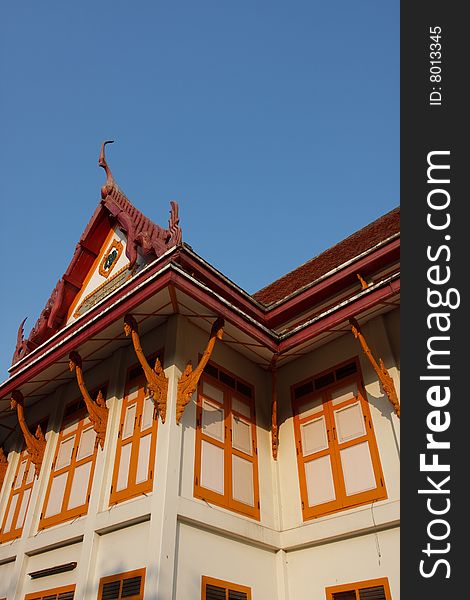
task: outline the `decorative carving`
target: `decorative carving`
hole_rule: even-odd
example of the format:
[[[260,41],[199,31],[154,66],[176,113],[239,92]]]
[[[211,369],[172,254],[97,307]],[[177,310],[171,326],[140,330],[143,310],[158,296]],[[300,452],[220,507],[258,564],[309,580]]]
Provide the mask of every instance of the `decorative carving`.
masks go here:
[[[6,456],[2,447],[0,447],[0,490],[1,490],[6,473],[8,466],[8,461]]]
[[[24,398],[22,394],[19,390],[13,390],[10,402],[11,409],[17,411],[18,421],[23,434],[27,449],[27,451],[31,458],[31,460],[35,466],[35,472],[37,478],[39,475],[46,445],[46,440],[39,424],[34,435],[31,433],[24,417]]]
[[[183,413],[186,406],[189,402],[192,395],[196,389],[200,378],[205,367],[211,356],[217,339],[222,340],[224,324],[224,318],[217,318],[212,327],[208,343],[201,358],[197,366],[194,370],[190,361],[188,363],[178,382],[177,391],[176,414],[176,422],[179,424]]]
[[[69,355],[69,367],[71,372],[75,371],[78,385],[87,408],[88,413],[101,448],[103,448],[105,439],[108,415],[108,409],[101,390],[99,390],[95,402],[90,396],[84,382],[82,366],[82,360],[78,352],[72,351]]]
[[[272,455],[273,459],[277,461],[279,443],[278,430],[278,419],[277,410],[278,406],[277,385],[277,365],[278,355],[274,355],[269,368],[271,372],[272,388],[271,418]]]
[[[157,357],[153,369],[149,364],[141,347],[137,321],[132,315],[129,314],[124,317],[124,331],[126,336],[131,336],[135,352],[144,372],[147,382],[148,390],[157,408],[163,424],[165,422],[167,405],[168,380],[163,371],[159,358]]]
[[[349,319],[351,325],[352,331],[356,339],[358,339],[366,356],[377,374],[382,385],[384,391],[392,405],[396,414],[400,419],[400,405],[393,380],[385,366],[381,357],[378,364],[372,354],[357,322],[353,317]]]
[[[51,295],[33,328],[32,328],[28,339],[24,339],[24,323],[26,319],[21,323],[18,331],[16,348],[12,360],[13,365],[44,342],[49,337],[57,332],[60,325],[60,319],[58,315],[62,304],[64,292],[64,280],[60,279],[57,283]]]
[[[107,278],[116,265],[118,261],[123,249],[123,245],[121,241],[114,239],[110,247],[103,258],[99,267],[99,273],[105,278]]]
[[[362,276],[358,273],[356,274],[359,281],[360,281],[362,290],[366,289],[370,286],[369,285]]]
[[[126,234],[127,240],[125,253],[129,261],[129,268],[134,267],[139,252],[144,257],[160,256],[171,247],[181,243],[182,235],[179,225],[178,206],[176,202],[171,201],[171,206],[169,224],[169,229],[165,229],[155,224],[140,213],[129,201],[114,180],[110,169],[106,161],[105,152],[105,146],[113,141],[105,141],[102,146],[98,163],[105,170],[107,178],[105,185],[101,187],[102,204],[117,222],[119,226]]]

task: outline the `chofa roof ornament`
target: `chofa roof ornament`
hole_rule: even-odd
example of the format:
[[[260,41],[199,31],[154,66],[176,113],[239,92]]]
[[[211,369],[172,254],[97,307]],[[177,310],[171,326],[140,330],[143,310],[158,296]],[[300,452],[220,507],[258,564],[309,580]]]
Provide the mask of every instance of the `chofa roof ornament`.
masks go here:
[[[103,199],[108,195],[115,184],[113,176],[111,171],[106,161],[105,152],[105,146],[108,144],[114,143],[114,140],[108,140],[103,142],[100,153],[98,164],[105,170],[107,178],[105,185],[101,189],[101,194]]]

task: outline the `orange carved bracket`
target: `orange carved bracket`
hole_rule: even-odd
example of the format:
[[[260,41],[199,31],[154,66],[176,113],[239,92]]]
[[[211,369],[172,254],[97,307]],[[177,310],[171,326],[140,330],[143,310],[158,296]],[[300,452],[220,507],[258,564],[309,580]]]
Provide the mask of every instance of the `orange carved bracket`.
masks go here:
[[[356,339],[358,339],[364,352],[375,371],[382,385],[384,391],[392,405],[396,414],[400,419],[400,404],[393,380],[385,366],[382,359],[379,357],[379,363],[375,360],[362,332],[357,322],[354,318],[350,318],[351,329]]]
[[[124,331],[127,336],[131,335],[135,352],[144,372],[146,378],[148,390],[156,406],[159,414],[163,423],[165,423],[167,408],[168,379],[165,375],[163,368],[158,357],[153,368],[149,365],[141,346],[138,330],[138,325],[136,319],[129,314],[124,317]]]
[[[38,425],[34,436],[29,429],[24,416],[24,398],[22,394],[19,390],[13,390],[10,402],[11,410],[16,410],[20,427],[22,431],[27,450],[35,467],[35,473],[37,478],[39,476],[46,445],[46,441],[40,425]]]
[[[82,360],[78,352],[72,351],[69,355],[69,367],[71,372],[75,371],[78,385],[84,401],[86,405],[90,420],[93,424],[93,428],[96,433],[98,442],[103,449],[106,433],[108,414],[108,409],[101,390],[97,394],[96,400],[92,399],[88,391],[84,382],[82,364]]]
[[[211,329],[209,340],[207,345],[197,367],[193,370],[191,362],[188,363],[178,382],[177,389],[176,414],[176,422],[179,424],[185,408],[197,388],[200,378],[206,365],[210,359],[217,339],[222,340],[224,324],[224,319],[219,316],[214,323]]]
[[[8,466],[8,461],[6,456],[2,447],[0,447],[0,490],[1,490],[6,473]]]
[[[272,390],[271,415],[271,430],[272,452],[273,459],[277,461],[279,443],[278,409],[277,379],[277,363],[278,355],[274,355],[269,368],[271,372]]]

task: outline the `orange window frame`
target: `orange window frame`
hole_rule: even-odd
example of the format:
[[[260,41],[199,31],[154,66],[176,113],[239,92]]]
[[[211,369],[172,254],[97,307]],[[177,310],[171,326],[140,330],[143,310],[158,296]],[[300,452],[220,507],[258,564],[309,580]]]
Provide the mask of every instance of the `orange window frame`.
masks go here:
[[[110,496],[109,504],[112,505],[152,491],[155,467],[156,445],[158,425],[157,410],[146,388],[146,380],[139,367],[134,366],[129,369],[121,413]],[[139,452],[142,439],[149,435],[151,436],[150,441],[147,474],[147,479],[137,483]],[[120,463],[123,456],[123,448],[125,452],[130,452],[129,458],[129,465],[127,473],[127,484],[123,489],[118,489]],[[135,405],[134,421],[131,434],[127,429],[127,417],[132,416],[130,411]],[[151,424],[146,427],[144,418],[149,419],[151,409]],[[138,375],[132,375],[137,369]],[[124,449],[130,445],[130,451]]]
[[[102,600],[104,585],[117,582],[120,582],[117,600],[122,598],[121,594],[123,590],[124,581],[127,580],[139,577],[141,578],[140,585],[140,590],[138,594],[126,595],[125,598],[129,600],[143,600],[144,596],[145,574],[147,569],[143,568],[137,570],[126,572],[104,577],[100,579],[98,595],[98,600]]]
[[[39,523],[39,529],[43,529],[87,514],[94,474],[98,446],[98,442],[95,434],[93,452],[79,458],[80,446],[85,434],[94,433],[93,426],[89,418],[86,408],[81,408],[82,403],[78,401],[79,408],[70,414],[63,417],[62,424],[57,443],[55,453]],[[67,509],[71,494],[75,472],[79,467],[91,463],[86,494],[84,503],[71,509]],[[67,474],[62,500],[60,512],[46,517],[53,484],[55,479]],[[69,462],[62,466],[58,462],[61,450],[68,442],[73,444],[70,454],[68,458]],[[69,407],[78,403],[76,401],[68,405]],[[101,386],[105,396],[105,387]]]
[[[304,520],[347,509],[374,501],[386,499],[387,495],[367,397],[362,381],[359,365],[356,358],[356,372],[299,398],[294,398],[294,390],[303,384],[302,382],[291,387],[294,418],[294,428],[302,509]],[[376,488],[352,495],[347,496],[340,452],[345,449],[362,443],[367,441],[376,484]],[[312,461],[326,456],[330,458],[331,469],[336,499],[313,506],[309,506],[307,489],[306,464]],[[355,404],[359,401],[364,421],[364,434],[341,443],[336,431],[335,414],[340,410]],[[324,418],[327,435],[327,447],[315,452],[304,455],[302,444],[301,426],[320,418]],[[333,404],[332,393],[349,385],[357,385],[357,396],[350,397],[343,401]],[[322,409],[317,411],[312,415],[301,417],[299,413],[301,407],[321,395]],[[314,377],[321,378],[336,371],[338,367],[333,368]]]
[[[246,600],[251,600],[251,588],[238,584],[232,583],[206,576],[202,576],[202,589],[201,600],[207,600],[206,593],[208,586],[212,586],[221,588],[225,589],[225,596],[226,600],[230,599],[229,598],[229,592],[240,592],[246,594]]]
[[[30,593],[26,594],[24,600],[45,600],[47,597],[47,600],[71,600],[74,596],[76,586],[74,584],[72,585],[64,586],[38,592]],[[70,597],[70,592],[72,594]]]
[[[23,528],[29,506],[35,479],[35,468],[27,449],[23,449],[20,455],[11,489],[10,494],[0,532],[0,543],[16,539],[22,535]],[[4,531],[9,520],[8,531]],[[20,519],[21,524],[18,524]]]
[[[360,590],[370,588],[383,586],[383,587],[386,600],[392,600],[388,579],[386,577],[376,579],[368,580],[335,586],[330,586],[325,589],[326,595],[326,600],[335,600],[335,594],[346,592],[355,592],[356,600],[360,600]]]
[[[246,382],[242,383],[251,390],[251,399],[242,394],[205,372],[199,381],[196,414],[196,439],[195,462],[194,496],[227,509],[259,520],[260,516],[259,482],[258,471],[255,406],[253,386]],[[224,454],[224,461],[223,494],[201,486],[202,442],[207,442],[223,450]],[[237,456],[243,460],[251,462],[253,470],[253,507],[233,498],[232,467],[233,456]],[[220,440],[203,433],[203,398],[215,407],[224,411],[223,428],[223,439]],[[233,418],[250,424],[251,436],[251,455],[233,446]],[[203,392],[204,382],[221,391],[223,395],[223,402]],[[232,405],[234,399],[250,408],[250,417],[235,410]],[[236,381],[239,377],[229,375]]]

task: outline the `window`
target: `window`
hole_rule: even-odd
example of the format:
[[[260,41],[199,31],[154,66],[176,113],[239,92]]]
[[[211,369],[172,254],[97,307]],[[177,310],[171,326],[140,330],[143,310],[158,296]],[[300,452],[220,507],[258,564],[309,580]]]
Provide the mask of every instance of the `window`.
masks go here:
[[[146,390],[146,382],[140,366],[130,370],[126,387],[126,392],[123,402],[117,443],[115,463],[110,498],[110,504],[116,503],[152,491],[155,459],[157,428],[158,421],[154,402]]]
[[[382,578],[380,579],[358,582],[350,584],[330,587],[326,588],[326,600],[391,600],[390,590],[387,578]]]
[[[144,591],[145,569],[137,570],[101,578],[100,582],[98,596],[98,600],[118,600],[122,599],[133,600],[139,600],[144,598]]]
[[[251,600],[251,589],[247,587],[204,576],[202,578],[202,600]]]
[[[238,380],[212,365],[207,365],[218,373],[217,378],[206,371],[200,381],[198,393],[197,414],[195,472],[195,481],[194,496],[252,517],[259,518],[259,500],[255,413],[252,387]]]
[[[294,427],[296,441],[303,519],[307,519],[387,497],[368,404],[361,382],[357,362],[351,362],[293,387]]]
[[[64,587],[46,590],[40,592],[30,593],[25,596],[25,600],[74,600],[75,585],[70,585]]]
[[[66,408],[56,450],[39,525],[40,529],[81,516],[87,513],[89,500],[93,478],[97,448],[96,434],[87,413],[82,400],[78,400]]]
[[[21,536],[22,531],[28,508],[35,478],[35,467],[27,450],[25,448],[21,453],[15,475],[2,526],[0,537],[0,541],[3,542],[17,538]]]

